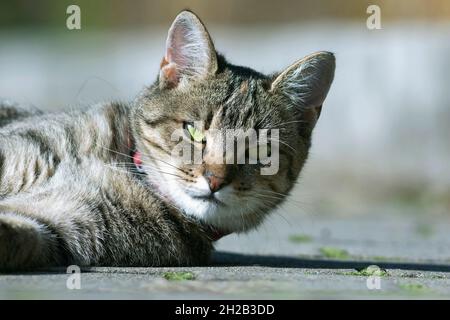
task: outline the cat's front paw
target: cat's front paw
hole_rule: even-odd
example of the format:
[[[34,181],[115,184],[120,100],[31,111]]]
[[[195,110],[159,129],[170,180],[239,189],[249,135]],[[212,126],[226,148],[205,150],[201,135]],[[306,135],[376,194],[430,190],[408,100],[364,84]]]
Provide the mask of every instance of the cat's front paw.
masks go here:
[[[38,223],[28,218],[11,213],[0,213],[0,270],[13,270],[22,269],[39,265],[43,261],[45,240],[43,237],[42,231]]]

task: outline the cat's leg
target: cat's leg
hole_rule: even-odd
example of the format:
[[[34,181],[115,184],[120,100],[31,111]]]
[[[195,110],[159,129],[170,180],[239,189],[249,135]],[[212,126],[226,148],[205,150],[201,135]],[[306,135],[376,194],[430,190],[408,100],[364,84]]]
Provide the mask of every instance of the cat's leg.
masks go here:
[[[79,196],[77,188],[63,190],[52,188],[38,188],[30,192],[18,194],[0,201],[0,270],[17,270],[41,267],[64,266],[75,264],[81,266],[95,264],[102,252],[102,227],[99,223],[94,213],[95,209],[91,204],[82,201],[82,197]]]
[[[0,212],[0,270],[13,270],[31,268],[53,264],[57,264],[59,258],[58,251],[58,242],[56,236],[44,225],[34,219],[10,212]]]
[[[197,265],[207,263],[212,249],[211,241],[199,224],[189,219],[174,208],[167,206],[159,199],[151,195],[144,184],[138,183],[131,175],[105,169],[103,165],[91,160],[86,166],[62,167],[47,184],[29,191],[11,196],[0,201],[0,211],[2,227],[0,265],[15,270],[23,268],[76,265],[82,266],[95,265],[124,266],[177,266]]]

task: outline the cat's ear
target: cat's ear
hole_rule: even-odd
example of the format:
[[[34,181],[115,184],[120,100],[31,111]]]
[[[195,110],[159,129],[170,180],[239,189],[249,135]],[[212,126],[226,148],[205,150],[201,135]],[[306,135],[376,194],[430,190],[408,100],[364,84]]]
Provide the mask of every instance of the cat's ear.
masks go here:
[[[159,78],[160,86],[164,88],[172,88],[183,85],[189,81],[194,80],[202,79],[217,71],[217,55],[210,36],[205,27],[198,17],[190,11],[182,11],[175,19],[169,30],[166,42],[166,50],[165,55],[162,61]]]
[[[273,94],[280,94],[288,98],[290,102],[298,111],[303,120],[308,123],[311,129],[313,128],[320,115],[322,105],[327,95],[334,77],[335,65],[335,58],[333,54],[329,52],[318,52],[305,57],[290,66],[284,71],[273,81],[270,89]]]

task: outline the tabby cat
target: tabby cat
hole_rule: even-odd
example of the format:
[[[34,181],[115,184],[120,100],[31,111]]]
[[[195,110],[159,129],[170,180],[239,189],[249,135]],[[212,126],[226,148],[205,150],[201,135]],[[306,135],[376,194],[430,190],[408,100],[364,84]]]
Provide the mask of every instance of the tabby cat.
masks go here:
[[[75,265],[134,266],[185,266],[207,264],[215,240],[227,234],[246,231],[258,226],[269,213],[283,201],[294,185],[308,154],[312,132],[333,79],[335,66],[334,55],[328,52],[318,52],[299,60],[280,73],[267,76],[248,68],[232,65],[216,52],[206,28],[192,12],[183,11],[175,19],[168,33],[165,53],[156,82],[144,89],[132,104],[108,103],[93,106],[86,110],[56,113],[29,114],[11,105],[0,105],[0,270],[32,269],[42,267]],[[218,147],[209,135],[212,129],[223,130],[229,128],[279,129],[279,169],[275,175],[262,175],[258,169],[261,164],[219,164],[209,158]],[[200,163],[186,163],[171,155],[176,143],[171,137],[173,131],[183,129],[192,148],[200,150],[203,158]],[[192,123],[197,121],[205,125],[193,129]],[[190,139],[199,132],[202,139]]]

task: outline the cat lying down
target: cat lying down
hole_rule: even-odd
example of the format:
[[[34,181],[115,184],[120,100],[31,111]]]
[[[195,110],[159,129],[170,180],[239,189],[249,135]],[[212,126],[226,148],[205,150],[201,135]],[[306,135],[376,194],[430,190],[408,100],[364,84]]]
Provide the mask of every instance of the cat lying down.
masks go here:
[[[207,264],[215,240],[227,234],[246,231],[258,226],[271,211],[284,201],[297,179],[307,157],[311,142],[311,135],[334,77],[335,61],[333,54],[326,52],[314,53],[296,62],[280,73],[266,76],[249,68],[232,65],[216,52],[209,34],[200,20],[192,12],[184,11],[177,16],[169,30],[165,52],[157,79],[151,86],[144,88],[134,102],[127,104],[112,102],[94,106],[84,111],[22,115],[5,105],[0,108],[0,270],[14,270],[63,265],[152,266],[181,266]],[[230,132],[249,132],[240,151],[230,156],[222,138]],[[257,149],[248,148],[252,139],[257,142]]]

